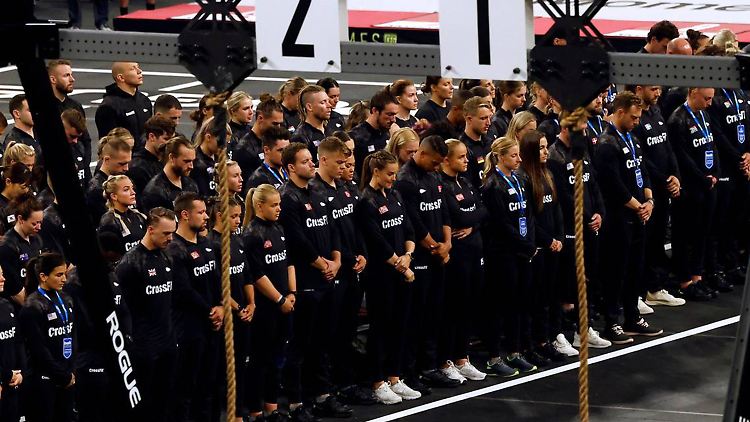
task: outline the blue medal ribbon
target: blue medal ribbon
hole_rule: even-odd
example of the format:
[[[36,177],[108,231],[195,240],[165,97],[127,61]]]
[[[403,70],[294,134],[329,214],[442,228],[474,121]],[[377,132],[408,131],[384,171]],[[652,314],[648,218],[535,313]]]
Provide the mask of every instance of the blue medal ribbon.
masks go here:
[[[288,176],[282,167],[280,170],[280,172],[284,179],[283,181],[279,176],[267,163],[263,162],[263,166],[273,175],[275,179],[279,181],[279,183],[283,185],[286,179],[288,179]]]
[[[707,141],[712,135],[705,120],[703,110],[700,110],[701,118],[703,122],[703,126],[702,127],[696,116],[689,106],[687,102],[682,105],[687,111],[690,115],[701,132]],[[707,169],[711,169],[714,164],[714,153],[713,148],[704,151],[704,165]]]
[[[511,188],[515,191],[519,201],[519,213],[522,215],[519,218],[519,231],[522,237],[526,237],[528,231],[527,222],[525,215],[525,205],[524,195],[522,191],[520,182],[516,176],[515,172],[511,172],[511,177],[513,180],[512,182],[500,169],[496,167],[497,172],[508,184]],[[515,185],[514,185],[513,181],[515,181]]]
[[[632,139],[630,132],[627,132],[624,136],[616,127],[612,126],[626,146],[630,150],[634,163],[635,167],[635,171],[636,183],[639,188],[643,188],[643,179],[642,172],[639,165],[635,148],[635,145]]]
[[[745,130],[745,125],[740,121],[741,117],[741,113],[740,104],[736,93],[733,89],[732,93],[734,98],[734,102],[733,104],[726,89],[722,89],[723,92],[729,103],[734,105],[738,121],[737,132],[737,139],[740,144],[744,144],[746,139]]]
[[[67,329],[69,319],[69,315],[66,307],[60,296],[59,292],[55,291],[57,300],[56,302],[40,287],[38,287],[37,291],[53,305],[55,312],[60,318],[64,329]],[[72,358],[73,345],[71,337],[63,337],[63,358],[68,359]]]
[[[601,134],[603,130],[601,116],[596,115],[598,121],[599,131],[597,132],[595,128],[591,122],[587,120],[587,124],[590,129],[591,127],[591,129],[596,136],[598,138]]]

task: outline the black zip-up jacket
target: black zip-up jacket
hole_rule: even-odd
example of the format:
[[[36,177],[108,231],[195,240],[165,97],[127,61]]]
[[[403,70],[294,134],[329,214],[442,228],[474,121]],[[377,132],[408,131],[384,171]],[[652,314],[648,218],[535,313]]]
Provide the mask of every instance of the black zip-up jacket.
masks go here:
[[[492,122],[488,133],[489,137],[493,139],[505,136],[507,132],[510,121],[513,117],[513,113],[504,109],[501,107],[499,107],[496,112],[492,119]]]
[[[4,152],[8,147],[11,142],[22,143],[34,148],[36,155],[35,159],[36,163],[40,163],[42,159],[41,152],[41,147],[39,143],[36,139],[25,132],[19,129],[14,126],[10,130],[5,137],[2,150],[4,156]]]
[[[287,254],[287,243],[283,228],[276,222],[271,222],[255,217],[251,222],[248,229],[243,232],[242,239],[248,260],[253,282],[256,282],[264,276],[268,278],[279,293],[285,296],[289,292],[288,275],[288,267],[292,265]],[[256,302],[271,301],[258,291],[255,296]]]
[[[354,140],[355,146],[354,150],[355,162],[355,179],[361,177],[362,165],[366,156],[376,151],[384,149],[390,136],[387,130],[383,131],[375,128],[366,121],[353,128],[349,133],[350,137]]]
[[[662,114],[664,116],[669,120],[674,111],[681,107],[686,100],[688,93],[688,87],[671,87],[663,93],[658,102],[659,107]]]
[[[558,198],[553,193],[553,188],[554,180],[551,184],[544,183],[544,193],[542,197],[543,208],[539,211],[539,206],[536,195],[529,197],[529,209],[534,213],[535,221],[535,227],[536,245],[543,249],[548,249],[551,245],[553,240],[564,241],[564,227],[562,210]],[[527,185],[532,186],[530,177],[520,169],[518,174],[524,178]]]
[[[103,214],[107,212],[106,200],[104,197],[104,192],[103,185],[109,176],[100,170],[97,170],[87,186],[86,193],[86,202],[93,223],[100,221]]]
[[[88,130],[86,130],[78,139],[77,143],[83,147],[83,160],[88,170],[88,165],[91,161],[92,153],[92,141]],[[82,105],[77,101],[66,95],[63,101],[58,102],[58,109],[61,114],[64,110],[73,109],[81,113],[84,118],[86,118],[86,114]]]
[[[69,236],[59,211],[59,207],[56,203],[52,203],[44,210],[42,224],[39,234],[45,249],[56,252],[62,255],[67,262],[73,262],[76,257],[72,252],[69,240]]]
[[[310,188],[319,194],[324,196],[330,208],[335,230],[338,231],[341,243],[342,268],[351,268],[354,264],[356,255],[365,255],[364,247],[359,231],[356,226],[353,214],[358,197],[358,193],[349,191],[341,180],[334,180],[335,187],[330,185],[322,180],[320,176],[316,174],[315,178],[310,181]]]
[[[408,119],[404,120],[403,120],[397,116],[396,117],[395,124],[400,128],[412,128],[417,124],[418,120],[416,117],[410,114]]]
[[[526,184],[523,178],[516,177],[521,186],[524,199],[522,203],[518,194],[516,180],[510,178],[514,185],[513,187],[501,177],[496,170],[487,176],[486,182],[481,189],[481,196],[489,214],[483,234],[485,256],[492,260],[497,253],[517,255],[525,259],[532,259],[536,249],[534,216],[529,207],[531,204],[528,199],[533,197],[533,193]],[[520,218],[526,218],[527,233],[524,237],[520,231]]]
[[[9,298],[19,293],[25,284],[26,272],[26,266],[29,260],[41,254],[43,247],[41,236],[35,235],[30,236],[28,241],[24,240],[15,229],[10,229],[0,240],[0,264],[3,270],[3,275],[6,279],[4,289],[0,296],[1,297]]]
[[[241,309],[245,307],[248,303],[247,297],[245,296],[244,287],[253,283],[254,281],[247,258],[246,249],[240,237],[236,234],[232,234],[230,240],[230,284],[231,296],[238,304]],[[208,240],[213,244],[217,259],[217,264],[221,265],[222,252],[221,249],[221,233],[215,230],[210,230],[208,234]]]
[[[547,118],[547,114],[533,105],[532,105],[528,107],[527,111],[531,112],[534,115],[538,125]]]
[[[485,159],[487,154],[491,151],[491,146],[492,142],[486,135],[482,137],[477,141],[469,137],[465,132],[461,134],[459,140],[467,147],[467,152],[468,166],[466,176],[475,188],[481,186],[482,175],[484,172]]]
[[[553,176],[557,195],[563,215],[564,228],[566,236],[573,236],[575,231],[574,220],[574,200],[575,178],[572,150],[559,140],[551,146],[547,165]],[[594,214],[598,214],[604,219],[606,211],[603,198],[599,187],[597,173],[587,153],[583,159],[584,205],[584,223],[588,223]]]
[[[26,369],[25,352],[23,342],[20,338],[20,332],[18,327],[16,311],[12,303],[3,298],[0,298],[0,382],[3,388],[7,387],[11,380],[13,370],[21,370],[22,372]]]
[[[675,153],[682,177],[681,186],[685,191],[692,193],[708,192],[711,188],[711,181],[706,177],[710,175],[718,178],[720,173],[719,168],[719,152],[715,140],[717,133],[713,131],[713,125],[709,113],[703,111],[703,115],[709,132],[707,138],[700,129],[703,125],[700,112],[694,114],[700,123],[700,127],[690,115],[684,106],[679,106],[672,114],[667,122],[668,138]],[[713,153],[713,164],[709,157]]]
[[[218,185],[214,178],[216,161],[204,153],[199,146],[196,150],[196,158],[193,164],[194,166],[190,173],[189,177],[194,181],[198,188],[198,192],[204,197],[217,196]]]
[[[125,302],[129,311],[129,333],[133,342],[133,351],[141,356],[152,357],[175,346],[176,342],[176,334],[173,319],[173,308],[177,300],[176,295],[175,277],[177,269],[163,250],[149,250],[141,242],[126,253],[114,270]],[[208,320],[208,312],[204,317]]]
[[[166,253],[172,263],[171,269],[174,285],[173,318],[176,334],[178,341],[204,338],[212,328],[209,317],[212,308],[221,305],[221,297],[220,264],[213,244],[204,237],[199,235],[196,243],[189,242],[175,232],[173,241],[167,246]]]
[[[429,98],[422,106],[421,105],[414,116],[418,119],[426,119],[428,122],[433,123],[439,121],[446,120],[447,115],[450,110],[450,102],[447,102],[445,107],[440,106]]]
[[[78,182],[84,192],[88,185],[88,184],[92,177],[89,164],[91,163],[85,159],[85,147],[77,142],[73,144],[69,144],[74,163],[74,165]]]
[[[415,232],[415,236],[418,246],[416,251],[426,252],[418,243],[429,235],[437,242],[444,242],[443,226],[450,226],[451,222],[448,209],[445,205],[442,182],[436,172],[426,172],[416,165],[415,160],[411,159],[400,168],[394,187],[401,195],[405,208]]]
[[[236,143],[231,146],[230,158],[238,163],[243,174],[248,175],[253,173],[257,168],[261,167],[264,157],[262,145],[262,140],[256,136],[255,132],[251,130]]]
[[[128,130],[136,141],[141,138],[145,123],[153,114],[152,104],[148,97],[138,90],[132,95],[128,94],[113,83],[107,86],[102,102],[96,110],[95,119],[98,133],[102,136],[104,136],[115,127],[122,127]]]
[[[332,211],[324,196],[309,188],[302,188],[298,186],[290,179],[281,189],[281,212],[279,220],[288,239],[290,259],[296,270],[298,290],[324,288],[330,286],[319,271],[310,265],[320,256],[332,260],[332,251],[341,251],[339,234],[333,224]]]
[[[631,133],[632,144],[635,148],[635,160],[630,147],[621,138],[613,126],[608,125],[600,137],[597,149],[595,163],[599,177],[599,183],[606,206],[611,215],[625,216],[635,221],[639,220],[636,212],[624,206],[633,197],[642,204],[646,199],[644,190],[651,187],[649,175],[643,161],[643,155],[639,139]],[[641,172],[642,187],[638,187],[636,175],[639,168]]]
[[[290,140],[292,142],[299,142],[305,144],[308,148],[315,163],[317,164],[319,159],[318,156],[318,146],[330,133],[324,125],[324,131],[322,132],[304,120],[297,128]]]
[[[715,124],[712,128],[714,132],[720,131],[722,136],[715,139],[721,156],[721,177],[743,178],[744,176],[740,168],[743,154],[750,152],[750,143],[747,132],[750,128],[750,120],[748,116],[748,96],[741,90],[728,90],[716,89],[712,104],[708,109],[708,113]],[[738,128],[740,124],[744,125],[744,142],[740,142]]]
[[[70,297],[64,292],[58,292],[69,318],[66,324],[56,310],[52,302],[35,290],[28,295],[19,315],[19,323],[29,357],[29,369],[36,376],[46,376],[57,386],[68,386],[75,368],[77,347],[76,342],[76,329],[73,303]],[[71,340],[71,355],[65,358],[63,347],[66,338]],[[57,291],[46,292],[49,297],[60,308]]]
[[[601,115],[594,115],[587,120],[587,130],[586,135],[588,152],[590,157],[595,156],[595,150],[600,138],[608,123],[604,121]],[[555,140],[559,133],[559,129],[555,134]]]
[[[368,264],[367,270],[379,269],[390,266],[385,262],[394,255],[401,256],[406,252],[405,241],[415,241],[414,231],[400,193],[394,189],[385,189],[385,195],[368,185],[364,189],[355,209],[355,219],[362,232],[363,238],[369,253],[370,264]]]
[[[292,110],[288,109],[282,104],[281,106],[283,114],[283,118],[284,124],[290,132],[293,134],[298,126],[299,126],[301,122],[301,118],[297,110]]]
[[[144,148],[133,153],[133,157],[126,174],[132,181],[136,190],[138,200],[140,205],[141,198],[140,195],[145,191],[146,184],[163,170],[164,164],[159,161],[158,157],[153,154]]]
[[[173,202],[182,192],[190,192],[199,193],[198,187],[193,180],[186,176],[181,176],[181,181],[182,189],[171,183],[166,174],[162,171],[153,178],[147,185],[142,195],[141,206],[140,208],[147,212],[156,207],[163,207],[169,209],[173,209]]]
[[[273,186],[278,190],[286,182],[287,178],[286,172],[282,172],[281,169],[276,170],[271,167],[271,171],[263,165],[261,165],[249,176],[244,186],[246,191],[252,188],[260,186],[262,184],[269,184]]]
[[[232,140],[238,140],[245,136],[252,128],[252,124],[240,124],[230,119],[229,124],[232,134]]]
[[[3,233],[7,233],[15,224],[16,219],[14,211],[10,207],[11,200],[6,197],[0,193],[0,227]]]
[[[639,125],[634,128],[633,133],[640,140],[645,162],[645,166],[648,170],[653,188],[665,191],[667,188],[667,177],[674,175],[679,179],[680,177],[677,161],[671,144],[668,140],[666,122],[657,106],[652,106],[647,110],[643,110]]]
[[[342,131],[344,130],[346,118],[341,114],[332,109],[329,119],[326,124],[326,133],[332,134],[337,131]]]
[[[122,251],[128,251],[140,243],[146,232],[147,227],[145,215],[135,209],[128,209],[123,213],[113,209],[106,212],[102,217],[99,223],[98,232],[108,231],[116,234],[121,237],[122,243]]]
[[[558,117],[555,113],[550,113],[547,119],[541,122],[538,126],[538,130],[545,135],[545,137],[548,141],[548,145],[551,146],[554,144],[561,130],[559,122]],[[587,149],[591,152],[591,147]]]
[[[481,247],[481,242],[480,229],[488,214],[481,199],[479,192],[466,178],[459,174],[454,178],[441,171],[440,175],[443,186],[443,196],[450,215],[451,225],[453,229],[457,229],[472,228],[472,233],[464,239],[453,239],[454,246],[460,243],[467,245],[476,245]]]

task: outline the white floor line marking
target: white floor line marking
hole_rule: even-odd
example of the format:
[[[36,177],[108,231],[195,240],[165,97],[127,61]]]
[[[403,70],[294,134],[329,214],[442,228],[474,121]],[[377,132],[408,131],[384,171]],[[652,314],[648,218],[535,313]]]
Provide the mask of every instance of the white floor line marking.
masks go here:
[[[162,88],[159,88],[159,91],[165,92],[164,91],[170,92],[201,85],[203,84],[199,81],[195,81],[191,82],[175,85]]]
[[[366,422],[386,422],[409,416],[472,398],[502,390],[552,376],[578,368],[580,363],[576,362],[536,373],[531,375],[446,398],[370,420]],[[588,359],[590,365],[664,344],[733,324],[738,322],[740,318],[739,315],[684,331],[604,354]]]
[[[632,407],[618,406],[612,406],[590,405],[591,408],[604,409],[609,409],[627,411],[662,413],[686,415],[717,417],[722,417],[722,414],[698,412],[655,409],[649,409]],[[497,401],[519,403],[526,403],[548,405],[559,406],[578,407],[578,403],[567,403],[544,401],[540,401],[506,398],[481,398],[481,400]]]

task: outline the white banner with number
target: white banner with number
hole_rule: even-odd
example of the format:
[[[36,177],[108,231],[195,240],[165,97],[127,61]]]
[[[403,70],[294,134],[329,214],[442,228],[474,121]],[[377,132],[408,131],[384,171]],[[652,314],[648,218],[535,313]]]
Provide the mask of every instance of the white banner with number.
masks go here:
[[[339,30],[339,0],[256,0],[256,37],[258,64],[258,70],[277,70],[323,72],[341,72],[341,60]]]
[[[440,0],[439,27],[440,49],[442,76],[456,78],[511,80],[527,80],[527,73],[526,7],[525,0],[469,0],[465,1],[447,0]]]

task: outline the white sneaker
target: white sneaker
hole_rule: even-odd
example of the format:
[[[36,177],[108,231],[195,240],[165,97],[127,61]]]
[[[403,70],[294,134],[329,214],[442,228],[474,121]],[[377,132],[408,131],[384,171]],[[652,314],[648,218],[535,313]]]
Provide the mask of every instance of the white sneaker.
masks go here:
[[[461,366],[456,366],[460,374],[461,375],[470,380],[477,381],[484,380],[487,375],[486,373],[480,371],[475,367],[471,363],[468,359],[465,364]]]
[[[645,315],[654,313],[654,310],[643,301],[641,297],[639,297],[638,300],[638,310],[641,315]]]
[[[390,390],[404,400],[412,400],[417,399],[421,397],[421,393],[418,391],[412,389],[405,384],[403,380],[400,380],[396,383],[390,385]]]
[[[588,332],[588,343],[589,347],[594,348],[605,348],[609,347],[613,344],[608,340],[601,338],[597,330],[592,329],[594,328],[589,327]],[[580,348],[580,337],[577,331],[574,335],[574,339],[573,346]]]
[[[462,375],[453,363],[452,361],[447,361],[448,367],[446,368],[440,368],[440,371],[447,377],[453,380],[459,381],[461,385],[468,379]]]
[[[555,349],[558,352],[566,356],[576,356],[580,353],[575,349],[574,349],[564,335],[561,333],[556,336],[556,339],[552,343]]]
[[[667,306],[681,306],[686,303],[685,299],[675,297],[666,291],[663,289],[654,293],[650,292],[647,292],[645,303],[652,306],[664,305]]]
[[[392,404],[396,404],[402,402],[402,397],[394,392],[390,387],[388,382],[384,382],[381,386],[374,390],[374,394],[376,399],[379,403],[388,405]]]

